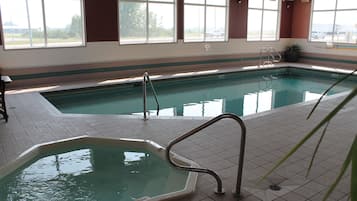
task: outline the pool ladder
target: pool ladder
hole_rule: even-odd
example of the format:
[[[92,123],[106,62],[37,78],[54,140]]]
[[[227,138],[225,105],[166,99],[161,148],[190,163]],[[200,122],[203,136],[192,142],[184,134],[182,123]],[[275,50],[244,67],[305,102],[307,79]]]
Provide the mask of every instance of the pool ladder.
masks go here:
[[[269,64],[277,63],[281,61],[282,60],[282,56],[280,52],[276,51],[273,47],[265,47],[260,49],[260,53],[259,66],[263,66]]]
[[[154,98],[156,102],[157,110],[157,115],[158,117],[160,108],[157,96],[157,94],[154,87],[152,83],[149,75],[148,72],[145,72],[143,75],[143,108],[144,120],[147,120],[147,87],[147,81],[150,84],[152,92],[153,92]]]
[[[210,175],[214,177],[217,183],[217,189],[215,189],[215,194],[224,194],[224,190],[222,186],[222,181],[220,177],[213,171],[209,169],[200,168],[196,168],[184,166],[179,165],[172,160],[170,152],[172,147],[176,144],[193,135],[215,123],[223,119],[229,118],[234,120],[240,125],[241,129],[241,139],[240,146],[239,161],[238,172],[237,177],[236,188],[234,192],[235,196],[239,198],[240,196],[241,190],[242,176],[244,157],[246,138],[246,128],[244,123],[241,118],[234,114],[226,113],[228,114],[222,114],[195,128],[181,136],[175,139],[170,142],[166,149],[166,157],[170,164],[179,169],[192,172],[205,173]]]

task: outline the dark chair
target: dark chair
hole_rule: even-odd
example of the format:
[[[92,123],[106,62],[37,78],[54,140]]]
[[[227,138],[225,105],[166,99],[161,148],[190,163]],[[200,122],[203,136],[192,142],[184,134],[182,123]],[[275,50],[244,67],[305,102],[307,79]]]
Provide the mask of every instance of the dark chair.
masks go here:
[[[8,122],[8,116],[6,108],[5,97],[5,84],[11,82],[11,79],[7,76],[1,76],[0,74],[0,114],[2,115],[6,122]]]

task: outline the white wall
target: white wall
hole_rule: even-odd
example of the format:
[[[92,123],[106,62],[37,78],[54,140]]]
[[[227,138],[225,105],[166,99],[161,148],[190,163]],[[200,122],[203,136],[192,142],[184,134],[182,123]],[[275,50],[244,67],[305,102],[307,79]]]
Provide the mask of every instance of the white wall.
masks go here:
[[[95,42],[87,43],[86,47],[70,48],[33,49],[23,50],[4,50],[0,46],[0,67],[4,69],[10,69],[49,66],[76,64],[120,61],[146,59],[184,57],[197,56],[220,55],[245,54],[248,53],[258,53],[261,47],[274,47],[278,51],[283,50],[286,45],[290,43],[290,39],[280,39],[279,41],[271,42],[247,42],[246,39],[230,39],[229,42],[221,43],[222,42],[206,43],[183,43],[183,41],[173,44],[158,44],[136,45],[131,45],[119,46],[118,42]]]
[[[310,42],[306,39],[290,39],[290,44],[297,44],[301,46],[303,51],[305,52],[321,54],[335,55],[340,56],[356,56],[357,58],[357,45],[356,47],[352,49],[344,48],[334,48],[330,46],[330,47],[325,43],[314,42]]]

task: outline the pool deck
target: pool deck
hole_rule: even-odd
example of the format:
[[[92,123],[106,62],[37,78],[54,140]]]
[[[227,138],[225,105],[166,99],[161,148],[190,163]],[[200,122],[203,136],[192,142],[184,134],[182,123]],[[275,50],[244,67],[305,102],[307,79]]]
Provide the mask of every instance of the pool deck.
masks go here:
[[[315,163],[309,176],[305,178],[306,170],[319,137],[319,135],[312,138],[296,153],[265,181],[257,184],[257,180],[269,170],[280,158],[324,117],[347,94],[330,97],[323,101],[309,121],[305,119],[313,105],[313,101],[280,108],[271,111],[245,117],[243,119],[247,127],[247,140],[243,174],[242,200],[249,201],[261,200],[266,201],[274,200],[279,201],[320,201],[337,175],[355,135],[357,130],[357,98],[353,99],[331,122],[316,158]],[[35,90],[28,89],[9,92],[6,98],[9,116],[9,122],[0,119],[0,167],[13,160],[20,154],[36,144],[84,135],[100,137],[148,139],[165,146],[172,140],[208,120],[207,119],[189,118],[155,118],[144,121],[140,118],[129,118],[116,115],[64,115],[54,112]],[[223,185],[226,192],[225,196],[218,196],[213,193],[215,182],[209,175],[199,175],[196,191],[193,195],[181,200],[202,201],[238,200],[233,197],[231,192],[235,187],[240,139],[240,130],[237,124],[231,120],[223,120],[174,147],[175,152],[192,160],[204,167],[215,170],[223,178]],[[348,195],[350,191],[350,169],[328,200],[348,200]],[[267,189],[272,184],[278,184],[284,189],[276,192]],[[61,87],[71,88],[75,85]]]

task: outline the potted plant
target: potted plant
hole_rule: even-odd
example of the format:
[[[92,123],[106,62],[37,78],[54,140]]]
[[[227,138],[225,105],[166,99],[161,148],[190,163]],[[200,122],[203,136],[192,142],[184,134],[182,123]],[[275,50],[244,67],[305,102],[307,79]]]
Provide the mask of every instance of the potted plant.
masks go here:
[[[299,60],[301,53],[301,49],[299,45],[294,44],[294,45],[286,47],[285,51],[284,52],[284,57],[285,61],[290,62],[297,62]]]

